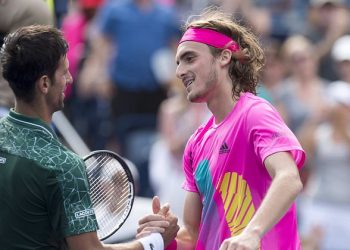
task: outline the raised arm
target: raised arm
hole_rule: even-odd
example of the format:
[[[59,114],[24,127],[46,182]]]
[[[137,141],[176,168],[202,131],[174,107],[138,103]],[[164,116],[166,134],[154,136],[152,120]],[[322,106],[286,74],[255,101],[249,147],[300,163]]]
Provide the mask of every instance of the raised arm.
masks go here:
[[[261,240],[265,233],[275,225],[291,206],[298,194],[302,189],[302,185],[297,166],[289,153],[285,152],[280,152],[270,155],[265,159],[264,163],[272,179],[273,179],[270,187],[261,205],[254,216],[251,221],[240,235],[225,240],[221,245],[220,250],[247,249],[258,249]]]

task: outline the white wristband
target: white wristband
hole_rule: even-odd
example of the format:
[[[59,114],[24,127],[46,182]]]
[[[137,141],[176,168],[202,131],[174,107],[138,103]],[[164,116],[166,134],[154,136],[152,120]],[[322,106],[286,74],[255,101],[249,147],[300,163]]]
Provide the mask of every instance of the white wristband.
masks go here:
[[[164,248],[164,242],[162,237],[160,233],[152,233],[151,235],[138,239],[139,242],[143,245],[143,249],[146,250],[163,250]]]

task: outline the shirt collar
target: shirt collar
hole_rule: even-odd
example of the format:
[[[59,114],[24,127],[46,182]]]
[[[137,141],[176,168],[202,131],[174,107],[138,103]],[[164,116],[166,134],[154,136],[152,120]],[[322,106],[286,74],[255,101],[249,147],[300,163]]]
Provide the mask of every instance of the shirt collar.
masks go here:
[[[10,121],[15,123],[24,125],[25,126],[29,126],[35,128],[41,129],[44,133],[49,135],[51,137],[57,139],[57,136],[51,126],[39,118],[36,118],[28,116],[18,113],[12,108],[9,113],[8,118]]]

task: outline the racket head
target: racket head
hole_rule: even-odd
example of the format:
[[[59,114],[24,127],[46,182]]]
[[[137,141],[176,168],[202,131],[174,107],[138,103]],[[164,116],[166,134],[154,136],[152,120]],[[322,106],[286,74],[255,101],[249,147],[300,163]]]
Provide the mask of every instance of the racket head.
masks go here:
[[[89,183],[90,195],[93,207],[99,227],[97,231],[98,237],[102,241],[114,234],[124,223],[130,214],[133,204],[135,195],[134,182],[131,172],[127,164],[122,157],[112,151],[104,150],[98,150],[92,152],[83,158],[86,166],[87,175]]]

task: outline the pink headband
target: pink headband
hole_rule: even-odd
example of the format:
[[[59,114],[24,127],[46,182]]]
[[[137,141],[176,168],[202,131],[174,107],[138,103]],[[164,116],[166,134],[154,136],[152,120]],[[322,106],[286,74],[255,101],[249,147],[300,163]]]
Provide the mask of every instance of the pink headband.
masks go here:
[[[186,41],[192,41],[202,43],[221,49],[228,49],[232,51],[232,52],[236,52],[240,50],[238,43],[234,41],[229,37],[221,33],[211,29],[203,28],[189,28],[184,34],[182,38],[179,43],[179,44]]]

